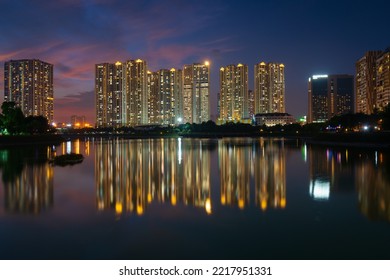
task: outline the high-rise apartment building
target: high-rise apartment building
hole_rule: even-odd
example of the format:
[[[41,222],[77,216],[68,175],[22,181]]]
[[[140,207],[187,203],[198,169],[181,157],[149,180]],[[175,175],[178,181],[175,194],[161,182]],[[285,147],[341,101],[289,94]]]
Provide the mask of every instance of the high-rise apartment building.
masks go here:
[[[376,106],[376,61],[381,51],[368,51],[365,55],[356,62],[355,94],[356,94],[355,98],[356,102],[355,111],[359,113],[372,114]]]
[[[126,90],[127,112],[127,124],[131,126],[142,125],[148,124],[148,97],[147,74],[147,64],[145,60],[137,59],[139,60],[130,60],[126,62]]]
[[[196,63],[189,65],[185,65],[183,71],[183,122],[195,123],[199,123],[206,122],[210,119],[210,110],[209,97],[210,87],[209,83],[210,79],[209,63],[205,62],[204,64]]]
[[[308,117],[308,123],[317,122],[324,122],[328,120],[328,108],[329,104],[328,93],[328,75],[314,75],[309,78],[308,89],[308,110],[309,108]]]
[[[97,127],[119,127],[127,125],[126,110],[125,79],[126,68],[124,64],[118,62],[114,64],[108,63],[103,63],[95,65],[95,92],[96,114],[96,123]]]
[[[309,102],[308,106],[309,110],[308,122],[325,122],[335,115],[337,115],[354,112],[354,77],[351,75],[314,75],[309,78],[308,89],[308,100]]]
[[[171,90],[173,98],[172,102],[173,110],[173,118],[174,116],[173,124],[179,124],[183,123],[183,71],[180,69],[175,69],[173,68],[170,70],[171,74]]]
[[[221,122],[233,121],[239,121],[243,119],[248,117],[248,65],[238,64],[237,66],[233,65],[229,65],[225,67],[220,67],[220,77],[219,114],[219,118]]]
[[[173,68],[169,70],[163,69],[156,72],[148,72],[148,82],[147,80],[149,98],[148,105],[149,124],[160,124],[165,125],[178,124],[182,123],[183,114],[182,112],[183,108],[182,101],[182,70]]]
[[[159,96],[160,110],[161,124],[165,125],[172,124],[174,119],[173,112],[173,106],[174,99],[172,90],[171,85],[171,74],[170,70],[164,69],[160,69],[162,70],[158,71],[159,77]]]
[[[4,89],[5,101],[14,101],[20,108],[25,116],[43,116],[47,118],[49,122],[53,122],[53,103],[54,99],[53,94],[53,65],[36,59],[26,60],[12,60],[4,63]]]
[[[251,120],[254,117],[255,113],[255,102],[254,91],[252,90],[248,90],[248,116]]]
[[[261,62],[255,66],[254,72],[255,90],[255,113],[285,113],[285,78],[284,71],[285,67],[283,64],[275,63],[269,63]]]
[[[148,71],[147,76],[148,98],[148,120],[149,124],[160,124],[161,120],[160,115],[160,105],[159,98],[160,100],[159,91],[159,74],[158,72],[154,72]]]
[[[390,103],[390,47],[384,52],[378,56],[376,63],[376,106],[380,112]]]
[[[148,89],[147,80],[148,82],[147,66],[145,61],[140,59],[136,60],[129,60],[124,63],[120,62],[113,63],[103,63],[95,65],[95,89],[96,111],[96,123],[97,127],[118,127],[127,125],[131,126],[148,124]]]

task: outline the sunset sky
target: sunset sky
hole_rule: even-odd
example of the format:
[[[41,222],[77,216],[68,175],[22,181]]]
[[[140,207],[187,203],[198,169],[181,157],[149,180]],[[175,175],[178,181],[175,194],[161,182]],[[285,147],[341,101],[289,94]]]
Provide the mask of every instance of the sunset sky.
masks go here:
[[[0,102],[4,97],[4,61],[36,58],[54,65],[54,88],[55,106],[54,117],[56,121],[70,121],[71,114],[86,115],[88,122],[95,123],[94,98],[94,67],[95,63],[122,61],[141,58],[146,60],[151,71],[167,68],[181,68],[184,64],[209,60],[211,64],[211,113],[215,120],[220,67],[231,64],[244,63],[249,66],[249,88],[253,89],[253,69],[255,64],[262,61],[283,63],[286,68],[286,111],[296,116],[307,115],[307,78],[313,74],[354,74],[354,63],[369,50],[383,50],[390,46],[389,0],[360,1],[327,1],[247,0],[235,1],[205,0],[189,1],[181,0],[162,1],[98,0],[0,0],[0,74]]]

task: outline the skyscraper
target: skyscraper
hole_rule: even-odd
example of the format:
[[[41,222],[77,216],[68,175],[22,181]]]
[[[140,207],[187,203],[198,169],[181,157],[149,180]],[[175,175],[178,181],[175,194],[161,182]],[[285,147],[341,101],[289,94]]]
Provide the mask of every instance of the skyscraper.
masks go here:
[[[314,75],[309,78],[308,87],[308,99],[309,103],[308,105],[309,111],[308,122],[325,122],[335,115],[337,115],[354,112],[354,77],[351,75]]]
[[[95,65],[95,92],[96,114],[96,123],[97,127],[119,127],[127,124],[126,111],[125,78],[126,68],[121,62],[114,63],[116,64],[104,63]]]
[[[163,69],[156,72],[148,72],[148,89],[149,99],[148,103],[149,121],[150,124],[160,124],[165,125],[178,124],[182,122],[183,113],[182,112],[183,108],[182,99],[182,70],[173,68],[169,70]]]
[[[220,90],[219,103],[219,118],[221,122],[234,121],[239,121],[244,118],[248,118],[248,65],[238,64],[237,66],[233,65],[229,65],[225,67],[220,67]]]
[[[376,62],[377,58],[381,51],[368,51],[365,55],[356,62],[356,77],[355,82],[356,104],[355,111],[367,114],[372,114],[376,105]]]
[[[159,89],[159,76],[158,72],[152,72],[148,71],[147,74],[148,99],[148,114],[149,124],[158,124],[161,122],[160,113]]]
[[[47,118],[49,122],[53,122],[53,100],[53,65],[36,59],[26,60],[12,60],[5,63],[4,68],[4,89],[5,101],[14,101],[20,108],[25,116],[43,116]]]
[[[381,112],[389,104],[390,100],[390,48],[389,48],[384,52],[377,58],[376,65],[376,106]]]
[[[131,126],[142,125],[148,124],[148,98],[147,75],[147,64],[145,60],[137,59],[139,60],[130,60],[126,62],[126,89],[127,111],[127,124]]]
[[[173,97],[172,102],[173,110],[174,124],[179,124],[183,122],[183,71],[180,69],[175,69],[173,68],[170,70],[171,74],[171,90]]]
[[[95,65],[95,88],[96,110],[96,125],[99,127],[109,127],[132,126],[148,124],[148,109],[149,95],[147,81],[148,81],[147,66],[145,61],[139,59],[137,60],[129,60],[124,63],[118,62],[114,64],[110,63],[103,63]]]
[[[252,90],[248,90],[248,117],[252,119],[255,114],[255,104],[254,91]]]
[[[269,63],[261,62],[255,66],[254,76],[255,84],[255,113],[285,113],[285,90],[284,65],[277,63]]]
[[[209,64],[210,63],[206,62],[204,64],[196,63],[189,65],[185,65],[183,71],[183,121],[191,123],[198,123],[207,122],[210,118],[210,112],[209,95],[210,87],[209,83],[210,79]]]

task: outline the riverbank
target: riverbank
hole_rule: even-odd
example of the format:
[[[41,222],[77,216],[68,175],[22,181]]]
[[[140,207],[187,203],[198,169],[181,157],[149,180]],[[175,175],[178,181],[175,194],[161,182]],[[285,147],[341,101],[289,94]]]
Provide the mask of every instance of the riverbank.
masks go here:
[[[152,133],[148,132],[128,133],[75,133],[53,134],[31,135],[9,136],[0,136],[0,147],[5,147],[23,145],[45,144],[58,145],[64,141],[76,139],[94,138],[111,139],[115,138],[128,139],[148,139],[171,138],[206,138],[210,139],[231,138],[242,138],[240,137],[257,138],[261,137],[268,138],[273,138],[296,139],[313,145],[334,146],[351,147],[374,148],[390,148],[390,132],[360,133],[361,132],[345,133],[304,133],[270,132],[256,132],[251,131],[247,132],[201,132],[179,133]]]
[[[66,139],[62,136],[64,135],[56,134],[41,134],[37,135],[1,135],[0,138],[0,147],[6,147],[24,145],[46,144],[49,145],[58,145],[64,141]]]
[[[350,147],[373,148],[390,148],[390,132],[375,132],[371,133],[359,132],[353,132],[349,133],[321,133],[313,137],[306,139],[306,143],[316,145],[329,146]]]

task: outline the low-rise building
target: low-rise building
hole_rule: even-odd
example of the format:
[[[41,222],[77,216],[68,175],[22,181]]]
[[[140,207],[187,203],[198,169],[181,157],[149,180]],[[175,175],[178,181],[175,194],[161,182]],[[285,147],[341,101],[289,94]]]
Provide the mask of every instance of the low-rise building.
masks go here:
[[[289,124],[296,123],[296,122],[295,118],[291,115],[287,113],[259,113],[255,115],[255,119],[256,125],[262,126],[263,125],[270,126],[281,125],[285,125]]]

